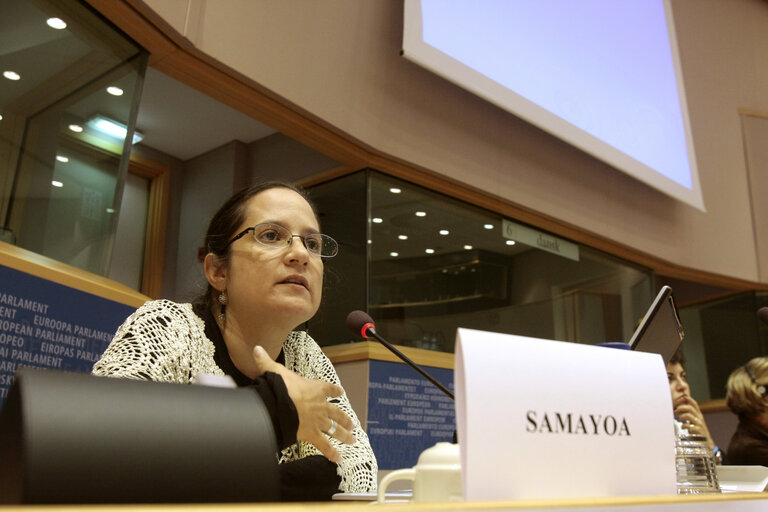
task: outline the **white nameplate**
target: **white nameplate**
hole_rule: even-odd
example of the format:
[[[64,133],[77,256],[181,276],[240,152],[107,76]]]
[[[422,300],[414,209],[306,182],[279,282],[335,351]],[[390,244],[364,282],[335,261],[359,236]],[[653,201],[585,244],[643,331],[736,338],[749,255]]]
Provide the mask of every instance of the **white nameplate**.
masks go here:
[[[465,500],[496,500],[676,494],[676,481],[672,403],[665,369],[660,355],[465,329],[457,329],[455,378],[457,425],[461,455]]]

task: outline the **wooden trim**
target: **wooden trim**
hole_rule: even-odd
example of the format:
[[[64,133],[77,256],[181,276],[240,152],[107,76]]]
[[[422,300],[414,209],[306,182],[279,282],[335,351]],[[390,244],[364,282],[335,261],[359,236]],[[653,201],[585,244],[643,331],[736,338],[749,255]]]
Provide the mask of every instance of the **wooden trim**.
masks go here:
[[[301,187],[308,187],[319,184],[354,173],[355,172],[360,171],[360,168],[347,166],[348,165],[341,165],[309,176],[296,181],[295,184]]]
[[[600,510],[633,512],[639,509],[657,512],[698,510],[697,506],[708,503],[721,503],[724,511],[757,510],[750,502],[762,501],[768,504],[768,495],[759,492],[747,493],[736,493],[644,495],[640,496],[614,496],[478,501],[465,501],[388,504],[383,509],[400,512],[479,511],[569,511]],[[177,512],[186,511],[201,512],[205,511],[216,512],[298,512],[319,511],[370,512],[372,503],[368,501],[356,502],[335,502],[291,503],[244,503],[222,504],[218,503],[156,504],[104,504],[88,506],[87,510],[106,512]],[[72,505],[16,506],[3,506],[3,512],[70,512],[83,509],[83,506]],[[705,510],[714,510],[713,506],[708,506]]]
[[[729,412],[731,412],[729,407],[728,407],[724,398],[720,399],[716,399],[704,401],[699,402],[699,406],[700,410],[704,413]]]
[[[403,362],[378,342],[364,341],[355,343],[322,347],[325,353],[334,364],[365,360],[375,360],[397,362]],[[454,369],[454,354],[403,346],[396,346],[400,351],[417,364],[425,366],[448,369]]]
[[[768,290],[768,283],[762,283],[684,267],[617,242],[569,223],[538,212],[500,197],[377,150],[306,111],[200,51],[140,0],[85,0],[92,6],[109,19],[150,52],[150,64],[180,81],[260,121],[343,164],[347,169],[373,168],[382,172],[512,218],[653,270],[660,275],[738,290]]]
[[[740,115],[747,116],[755,117],[764,119],[768,119],[768,113],[760,112],[747,109],[738,109],[738,112]]]
[[[122,284],[44,256],[10,244],[0,242],[0,265],[33,275],[40,278],[134,307],[139,307],[150,298]]]
[[[129,171],[150,179],[150,185],[146,224],[145,243],[142,269],[141,292],[146,295],[156,299],[162,297],[162,282],[170,184],[170,168],[132,153]]]

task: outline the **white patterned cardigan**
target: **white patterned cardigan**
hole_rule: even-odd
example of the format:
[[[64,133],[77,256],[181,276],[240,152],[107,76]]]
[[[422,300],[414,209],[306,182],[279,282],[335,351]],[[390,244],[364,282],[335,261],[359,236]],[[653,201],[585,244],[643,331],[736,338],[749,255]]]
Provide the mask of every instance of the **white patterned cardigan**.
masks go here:
[[[148,301],[135,312],[119,327],[114,338],[100,359],[93,367],[93,374],[98,375],[176,383],[190,383],[197,374],[225,375],[214,361],[215,344],[205,336],[205,324],[194,312],[191,304],[180,304],[166,300]],[[341,478],[340,489],[344,492],[376,492],[377,462],[366,435],[345,394],[332,401],[354,420],[356,442],[350,446],[331,438],[331,441],[342,457],[337,470]],[[340,385],[339,379],[332,364],[317,344],[305,331],[292,331],[283,346],[286,367],[299,375]],[[320,453],[313,445],[301,441],[281,451],[279,462],[288,462]]]

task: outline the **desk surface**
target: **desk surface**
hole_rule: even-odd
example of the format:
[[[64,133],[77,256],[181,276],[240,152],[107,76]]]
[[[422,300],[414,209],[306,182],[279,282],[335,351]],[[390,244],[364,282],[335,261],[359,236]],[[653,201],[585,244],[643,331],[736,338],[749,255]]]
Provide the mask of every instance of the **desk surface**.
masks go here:
[[[381,507],[398,512],[417,511],[478,511],[485,510],[500,511],[509,510],[518,512],[523,511],[607,512],[617,510],[625,510],[634,512],[691,511],[717,512],[728,511],[768,511],[768,493],[734,493],[732,494],[703,495],[624,497],[542,500],[476,502],[454,502],[376,505],[369,502],[327,502],[321,503],[217,504],[143,505],[93,505],[86,508],[82,506],[20,506],[0,507],[1,512],[67,512],[79,510],[114,512],[173,512],[185,510],[199,511],[234,512],[257,511],[295,512],[343,510],[347,512],[372,512],[371,507]]]

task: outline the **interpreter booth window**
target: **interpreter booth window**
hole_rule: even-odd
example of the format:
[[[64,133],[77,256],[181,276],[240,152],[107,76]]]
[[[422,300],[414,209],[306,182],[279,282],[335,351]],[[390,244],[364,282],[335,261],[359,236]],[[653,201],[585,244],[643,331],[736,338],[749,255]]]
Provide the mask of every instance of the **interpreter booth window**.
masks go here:
[[[322,229],[339,240],[342,253],[326,266],[326,298],[317,319],[310,321],[310,329],[322,345],[330,345],[351,340],[351,333],[343,333],[346,313],[364,308],[376,322],[378,332],[395,344],[453,353],[457,327],[461,327],[589,344],[628,340],[654,297],[652,272],[563,238],[444,195],[368,169],[312,188],[313,197],[320,207]]]
[[[759,320],[756,313],[760,308],[768,306],[768,291],[749,291],[680,308],[680,318],[685,330],[684,352],[686,359],[686,370],[694,398],[700,400],[725,398],[726,382],[731,372],[755,357],[768,355],[768,327]]]
[[[0,80],[0,200],[0,224],[4,241],[94,273],[107,275],[124,183],[126,179],[131,145],[141,136],[133,128],[147,54],[82,3],[74,1],[15,0],[0,5],[0,62],[4,75]]]

